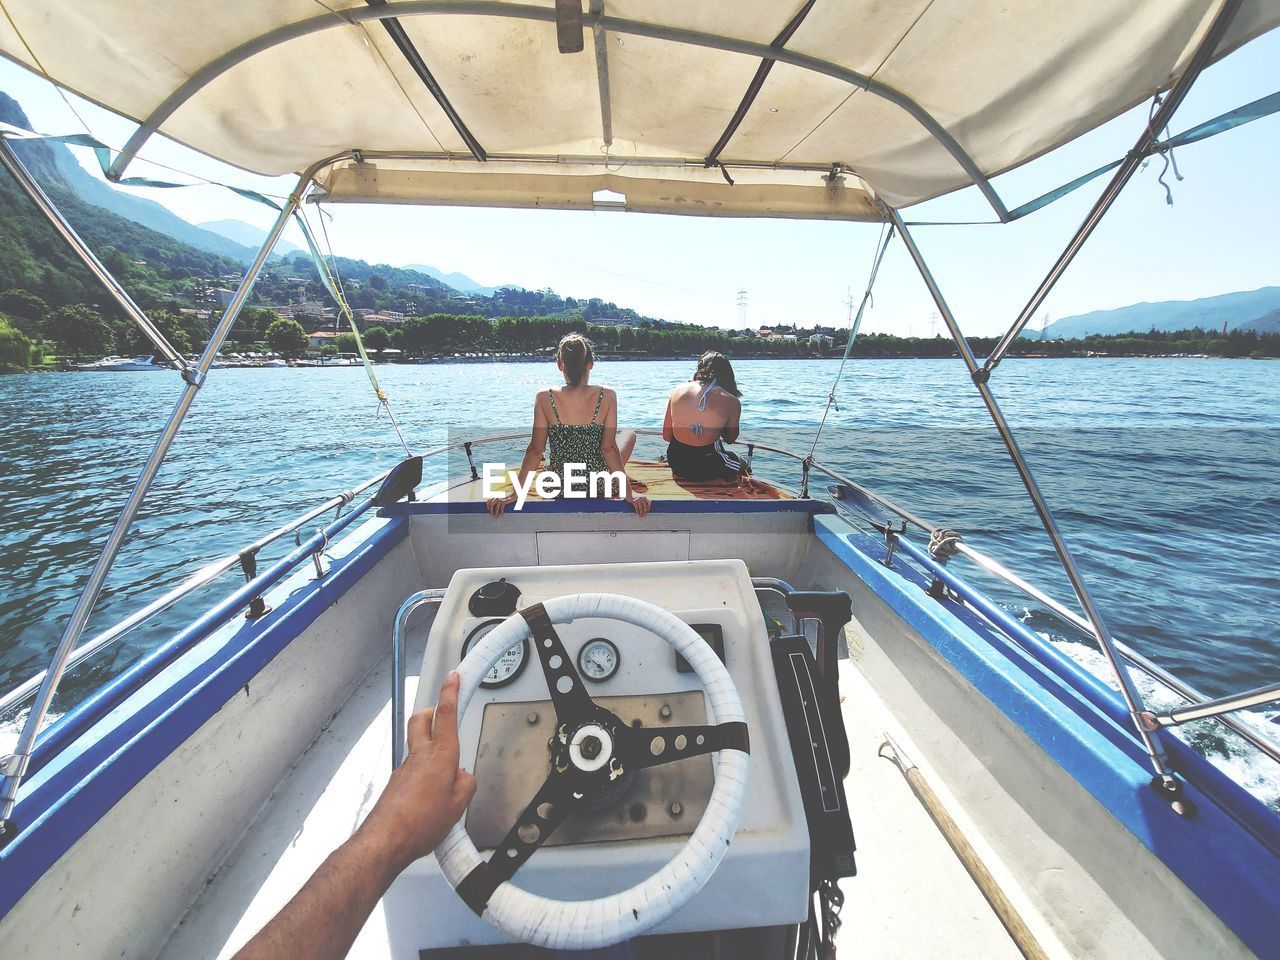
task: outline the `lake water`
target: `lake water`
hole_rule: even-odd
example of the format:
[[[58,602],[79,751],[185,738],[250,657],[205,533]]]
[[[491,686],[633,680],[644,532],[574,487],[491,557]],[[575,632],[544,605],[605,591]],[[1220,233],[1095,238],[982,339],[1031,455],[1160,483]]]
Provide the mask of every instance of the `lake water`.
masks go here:
[[[1276,562],[1280,515],[1280,363],[1249,360],[1008,360],[993,378],[995,390],[1115,634],[1211,696],[1280,680],[1280,566]],[[102,630],[210,560],[228,554],[315,504],[395,463],[401,451],[360,369],[235,369],[213,370],[121,554],[86,635]],[[175,372],[0,376],[0,690],[43,668],[81,585],[181,387]],[[950,527],[1064,601],[1071,595],[1028,499],[959,361],[870,360],[849,364],[817,449],[817,459],[934,522]],[[557,373],[550,363],[467,363],[377,368],[410,445],[422,450],[462,431],[474,437],[526,430],[534,393]],[[807,453],[838,364],[829,361],[743,361],[737,365],[744,406],[744,436]],[[143,654],[237,580],[232,574],[150,623],[66,678],[55,706],[59,711]],[[619,389],[622,425],[658,428],[669,387],[692,373],[692,362],[600,362],[592,379]],[[998,586],[992,591],[1038,629],[1058,635],[1052,620]],[[799,471],[792,461],[758,456],[757,473],[794,485]],[[1247,766],[1240,774],[1275,798],[1280,792],[1274,768]],[[1251,719],[1276,735],[1275,710],[1261,710]],[[660,447],[643,439],[638,454],[655,456]],[[1089,660],[1087,648],[1071,642],[1071,652]]]

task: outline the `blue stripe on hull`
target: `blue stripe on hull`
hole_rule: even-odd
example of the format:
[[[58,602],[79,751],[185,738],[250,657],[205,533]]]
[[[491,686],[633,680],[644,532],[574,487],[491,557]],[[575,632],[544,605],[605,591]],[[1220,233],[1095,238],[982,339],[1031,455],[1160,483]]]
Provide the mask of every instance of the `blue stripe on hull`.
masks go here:
[[[1154,854],[1260,957],[1276,957],[1280,936],[1280,859],[1272,849],[1280,849],[1280,816],[1180,740],[1166,736],[1171,763],[1187,780],[1186,796],[1199,807],[1194,817],[1179,816],[1149,785],[1151,773],[1136,734],[1116,724],[1113,709],[1100,709],[1070,670],[1054,671],[1047,660],[1036,660],[962,604],[937,601],[923,591],[929,582],[898,556],[891,571],[874,558],[884,555],[884,543],[860,533],[840,518],[816,517],[813,522],[818,539],[969,681],[1082,786]],[[1118,702],[1118,693],[1104,691]]]
[[[0,917],[4,916],[50,866],[98,822],[105,813],[212,716],[408,534],[408,519],[395,519],[372,532],[348,554],[334,561],[326,579],[295,591],[264,619],[242,625],[231,639],[218,643],[201,663],[189,665],[184,662],[169,668],[109,716],[120,722],[98,724],[85,733],[27,783],[15,814],[20,831],[0,852]]]

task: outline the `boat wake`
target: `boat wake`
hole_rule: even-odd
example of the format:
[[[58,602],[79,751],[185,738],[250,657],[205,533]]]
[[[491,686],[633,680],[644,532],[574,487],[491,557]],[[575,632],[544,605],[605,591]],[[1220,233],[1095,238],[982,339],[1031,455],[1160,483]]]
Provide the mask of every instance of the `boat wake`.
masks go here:
[[[1280,779],[1275,774],[1275,763],[1247,740],[1221,722],[1210,718],[1188,722],[1168,729],[1251,793],[1275,810],[1280,811]],[[1113,689],[1119,691],[1119,684],[1102,653],[1085,643],[1067,638],[1046,628],[1045,624],[1051,619],[1048,615],[1024,608],[1011,611],[1042,637]],[[1142,671],[1130,666],[1130,674],[1146,705],[1158,713],[1188,703],[1187,699]],[[1262,738],[1280,745],[1276,720],[1280,717],[1280,709],[1271,707],[1237,712],[1233,715]]]

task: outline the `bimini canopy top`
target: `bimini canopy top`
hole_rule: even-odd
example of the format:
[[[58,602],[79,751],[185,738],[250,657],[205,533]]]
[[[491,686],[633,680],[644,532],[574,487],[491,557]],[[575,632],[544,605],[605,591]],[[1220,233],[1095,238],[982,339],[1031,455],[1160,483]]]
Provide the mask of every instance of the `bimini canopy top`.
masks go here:
[[[905,207],[974,183],[1005,214],[987,179],[1064,144],[1155,94],[1183,71],[1226,0],[893,0],[536,0],[520,3],[499,0],[211,0],[168,4],[148,0],[3,0],[0,52],[142,125],[112,167],[117,176],[155,131],[257,174],[277,175],[314,168],[330,200],[592,209],[606,189],[627,209],[664,213],[879,220],[874,200]],[[1217,58],[1280,23],[1280,3],[1244,0],[1212,55]]]

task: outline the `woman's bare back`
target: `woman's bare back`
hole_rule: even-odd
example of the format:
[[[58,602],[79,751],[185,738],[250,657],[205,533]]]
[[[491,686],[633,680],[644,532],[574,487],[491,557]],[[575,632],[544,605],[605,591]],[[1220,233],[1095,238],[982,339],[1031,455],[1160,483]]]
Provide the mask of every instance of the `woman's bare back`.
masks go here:
[[[671,432],[667,439],[674,439],[691,446],[704,446],[722,438],[730,443],[736,439],[741,412],[740,400],[716,385],[707,390],[707,385],[694,381],[678,385],[670,394],[667,415],[668,424]]]
[[[554,409],[550,399],[551,390],[542,390],[538,398],[540,407],[550,423],[555,423],[557,413],[560,422],[569,425],[578,425],[601,421],[602,416],[615,411],[617,406],[610,402],[613,394],[612,388],[589,384],[580,386],[567,386],[554,388]]]

